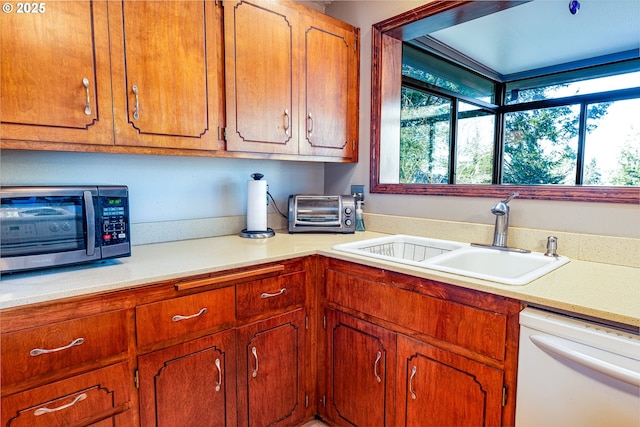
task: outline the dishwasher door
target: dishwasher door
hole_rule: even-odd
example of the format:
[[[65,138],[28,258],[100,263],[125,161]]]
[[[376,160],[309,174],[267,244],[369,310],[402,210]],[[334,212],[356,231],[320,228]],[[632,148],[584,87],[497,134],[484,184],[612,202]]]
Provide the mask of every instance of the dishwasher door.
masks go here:
[[[528,307],[520,315],[520,338],[516,410],[516,427],[560,426],[565,427],[619,427],[640,427],[640,337],[635,333],[625,332],[598,324]]]

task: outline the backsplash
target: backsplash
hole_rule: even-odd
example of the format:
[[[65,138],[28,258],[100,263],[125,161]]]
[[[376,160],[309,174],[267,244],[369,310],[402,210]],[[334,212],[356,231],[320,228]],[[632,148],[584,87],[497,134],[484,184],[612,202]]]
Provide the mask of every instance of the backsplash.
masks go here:
[[[640,268],[640,239],[616,237],[545,230],[510,227],[507,242],[507,246],[527,249],[537,252],[545,252],[547,237],[552,235],[558,237],[558,253],[572,259]],[[491,244],[493,237],[493,225],[425,219],[419,218],[365,213],[364,217],[367,230],[391,234],[405,234],[471,243]],[[246,225],[245,215],[161,222],[132,223],[132,245],[137,245],[238,234]],[[286,233],[287,226],[286,219],[276,213],[269,213],[268,218],[268,226],[279,232]]]

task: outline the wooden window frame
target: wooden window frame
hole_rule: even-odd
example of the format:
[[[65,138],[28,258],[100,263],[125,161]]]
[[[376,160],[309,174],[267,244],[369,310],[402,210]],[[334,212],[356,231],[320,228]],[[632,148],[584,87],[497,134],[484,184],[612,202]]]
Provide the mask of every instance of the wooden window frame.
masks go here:
[[[640,204],[640,189],[636,187],[542,185],[538,186],[512,185],[427,184],[388,184],[380,182],[380,141],[399,133],[399,119],[396,128],[390,119],[399,114],[400,104],[402,53],[402,42],[429,31],[425,28],[424,18],[432,17],[429,21],[430,26],[454,25],[459,17],[468,13],[479,14],[493,13],[497,3],[504,2],[475,2],[481,10],[474,9],[470,13],[468,8],[475,7],[470,0],[458,1],[436,0],[417,8],[383,21],[372,26],[371,103],[371,145],[370,188],[372,193],[499,198],[513,192],[519,192],[519,198],[528,199],[631,204]]]

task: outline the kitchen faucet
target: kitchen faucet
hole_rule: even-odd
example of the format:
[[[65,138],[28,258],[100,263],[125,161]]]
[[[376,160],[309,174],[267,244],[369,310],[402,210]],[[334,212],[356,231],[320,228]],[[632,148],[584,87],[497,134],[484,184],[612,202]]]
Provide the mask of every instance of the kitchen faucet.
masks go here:
[[[509,218],[509,213],[510,209],[508,203],[520,194],[514,191],[510,196],[494,205],[491,209],[491,213],[496,216],[493,241],[492,245],[488,245],[472,243],[471,245],[474,246],[484,247],[501,250],[525,253],[531,252],[529,250],[514,248],[510,248],[506,246]]]
[[[520,194],[514,191],[508,198],[497,203],[491,208],[491,213],[496,215],[493,242],[493,246],[502,248],[506,247],[506,243],[508,230],[509,214],[510,207],[509,209],[508,203]]]

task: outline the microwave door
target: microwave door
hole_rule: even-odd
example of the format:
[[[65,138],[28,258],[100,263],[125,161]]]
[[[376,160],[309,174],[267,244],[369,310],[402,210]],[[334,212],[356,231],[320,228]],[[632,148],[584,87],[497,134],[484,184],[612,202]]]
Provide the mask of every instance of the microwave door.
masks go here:
[[[99,258],[95,245],[96,238],[94,198],[90,191],[70,190],[58,193],[53,192],[31,195],[3,195],[0,207],[0,256],[3,260],[3,264],[10,264],[8,270],[16,269],[45,267],[58,264],[79,262]]]

